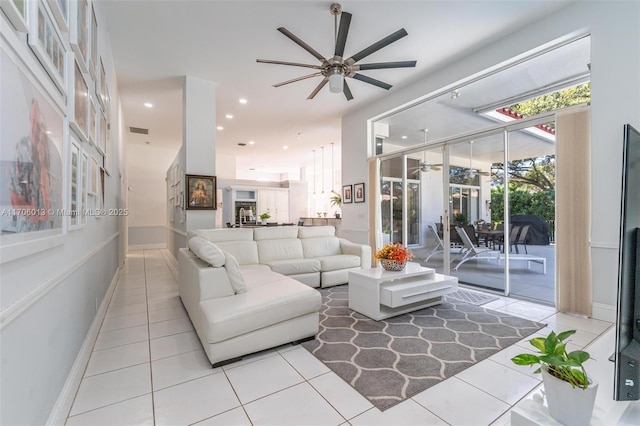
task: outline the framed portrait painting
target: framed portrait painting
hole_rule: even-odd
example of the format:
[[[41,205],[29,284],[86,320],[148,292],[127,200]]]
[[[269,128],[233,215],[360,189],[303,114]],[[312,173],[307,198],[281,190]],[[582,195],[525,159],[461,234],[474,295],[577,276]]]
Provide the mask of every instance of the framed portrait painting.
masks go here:
[[[365,184],[363,183],[357,183],[359,184],[354,184],[354,189],[353,187],[354,193],[354,199],[355,203],[360,203],[365,202],[365,197],[364,192]]]
[[[0,146],[0,175],[0,208],[4,212],[0,217],[0,263],[5,262],[43,250],[63,243],[66,228],[63,214],[59,212],[68,205],[63,198],[66,191],[63,185],[64,149],[68,135],[64,113],[50,95],[11,48],[0,42],[0,111],[11,111],[11,114],[0,114],[0,127],[2,131],[2,142]]]
[[[185,184],[186,209],[212,210],[216,210],[216,176],[192,175],[186,175]]]
[[[352,193],[352,185],[343,185],[343,189],[342,202],[344,204],[348,204],[353,202]]]

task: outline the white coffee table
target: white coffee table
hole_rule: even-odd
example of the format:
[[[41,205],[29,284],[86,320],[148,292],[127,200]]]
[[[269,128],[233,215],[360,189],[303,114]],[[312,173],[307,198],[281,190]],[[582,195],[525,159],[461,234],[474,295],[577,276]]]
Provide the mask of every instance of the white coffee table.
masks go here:
[[[443,295],[456,291],[458,287],[458,278],[436,273],[434,269],[423,267],[416,263],[408,262],[403,271],[386,271],[380,267],[368,269],[349,271],[349,308],[375,320],[380,320],[395,316],[441,303]]]

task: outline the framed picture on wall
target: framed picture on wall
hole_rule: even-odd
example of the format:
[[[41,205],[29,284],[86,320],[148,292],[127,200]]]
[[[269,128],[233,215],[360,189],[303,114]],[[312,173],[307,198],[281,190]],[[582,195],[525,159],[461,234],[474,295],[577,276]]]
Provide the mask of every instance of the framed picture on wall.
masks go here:
[[[72,52],[67,52],[68,89],[67,108],[69,116],[69,125],[78,135],[84,141],[88,141],[89,132],[88,117],[89,95],[88,86],[85,79],[76,57]]]
[[[186,175],[185,187],[186,205],[186,209],[215,210],[217,205],[216,198],[216,176],[192,175]]]
[[[361,203],[365,201],[365,197],[364,192],[365,184],[363,183],[357,183],[359,184],[354,184],[354,189],[353,187],[354,193],[354,199],[355,203]]]
[[[81,225],[81,217],[80,212],[82,208],[80,195],[83,190],[81,177],[82,173],[81,168],[81,152],[80,148],[81,142],[75,133],[71,132],[71,159],[70,164],[71,168],[70,191],[70,208],[71,212],[70,217],[70,221],[71,230]]]
[[[343,190],[342,203],[344,204],[348,204],[353,202],[352,193],[352,185],[343,185]]]
[[[66,191],[64,187],[64,149],[67,145],[68,132],[63,111],[13,50],[5,50],[4,44],[0,50],[0,109],[9,113],[0,114],[0,127],[2,131],[2,143],[0,147],[0,209],[8,213],[0,215],[0,263],[16,259],[63,243],[66,227],[64,215],[55,213],[69,205],[64,198]]]
[[[92,2],[91,8],[90,21],[89,19],[90,27],[90,41],[89,70],[93,79],[97,81],[98,66],[99,68],[98,59],[98,26],[93,3]]]
[[[65,65],[65,50],[61,35],[54,20],[50,15],[45,4],[42,0],[28,2],[31,8],[29,12],[30,18],[30,30],[28,36],[28,43],[35,54],[63,96],[66,96],[67,90],[65,79],[66,78]]]
[[[26,33],[29,29],[28,24],[29,21],[28,16],[29,11],[28,2],[24,0],[2,0],[0,3],[0,7],[5,13],[11,22],[11,23],[18,32]]]
[[[97,112],[96,114],[97,108],[96,101],[94,95],[90,95],[88,112],[89,134],[89,141],[93,144],[100,149],[98,138],[98,131]]]
[[[83,73],[88,72],[88,50],[89,32],[88,17],[89,5],[87,0],[73,0],[69,6],[69,41],[71,46],[77,57],[77,61]]]
[[[50,9],[59,27],[62,32],[67,32],[69,29],[69,0],[47,0]]]

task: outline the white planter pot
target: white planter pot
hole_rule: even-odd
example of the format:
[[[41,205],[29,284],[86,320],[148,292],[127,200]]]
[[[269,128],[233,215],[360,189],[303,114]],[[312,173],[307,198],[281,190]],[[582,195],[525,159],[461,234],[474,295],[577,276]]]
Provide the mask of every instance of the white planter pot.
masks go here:
[[[572,387],[569,383],[558,379],[550,374],[544,369],[542,369],[543,382],[550,415],[558,421],[567,426],[582,426],[589,425],[592,416],[598,384],[591,382],[587,389],[576,388]]]

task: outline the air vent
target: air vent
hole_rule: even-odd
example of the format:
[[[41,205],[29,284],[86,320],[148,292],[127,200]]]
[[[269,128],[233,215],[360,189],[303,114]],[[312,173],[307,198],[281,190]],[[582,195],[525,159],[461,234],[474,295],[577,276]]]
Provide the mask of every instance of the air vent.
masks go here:
[[[130,126],[130,132],[133,133],[147,135],[149,134],[149,129],[133,127]]]
[[[239,146],[245,146],[248,144],[244,143],[238,143]]]

